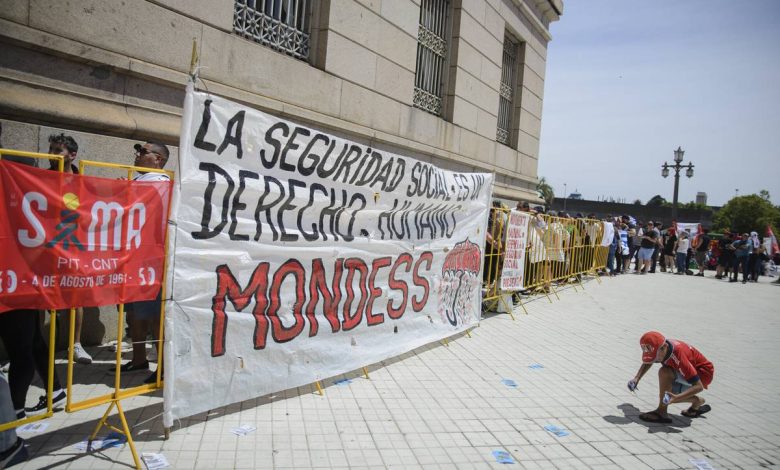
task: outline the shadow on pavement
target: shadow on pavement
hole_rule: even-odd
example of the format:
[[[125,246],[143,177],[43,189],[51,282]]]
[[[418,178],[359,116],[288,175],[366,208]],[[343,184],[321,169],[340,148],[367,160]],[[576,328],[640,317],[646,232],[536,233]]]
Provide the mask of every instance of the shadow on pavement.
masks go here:
[[[628,403],[624,403],[616,407],[623,412],[623,416],[608,415],[603,417],[604,420],[612,424],[625,425],[623,424],[635,423],[644,426],[648,428],[648,433],[656,433],[660,432],[669,433],[681,433],[683,428],[690,427],[692,419],[683,416],[671,415],[673,422],[669,424],[646,422],[639,419],[640,410],[633,405]]]

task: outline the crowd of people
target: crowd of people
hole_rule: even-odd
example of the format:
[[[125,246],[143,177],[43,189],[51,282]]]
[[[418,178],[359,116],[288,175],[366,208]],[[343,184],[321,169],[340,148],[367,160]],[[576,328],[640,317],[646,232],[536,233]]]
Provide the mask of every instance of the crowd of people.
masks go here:
[[[777,261],[778,253],[771,256],[758,232],[744,233],[733,233],[727,230],[717,239],[713,239],[708,228],[700,227],[696,230],[680,229],[676,226],[664,227],[661,223],[647,222],[635,222],[629,215],[616,218],[607,217],[615,226],[615,234],[610,247],[607,263],[607,270],[610,275],[630,273],[633,260],[633,272],[640,275],[658,271],[680,275],[690,275],[704,277],[706,269],[716,269],[715,278],[737,283],[742,272],[742,283],[758,282],[759,277],[769,275]]]
[[[7,378],[0,372],[0,397],[3,403],[0,412],[0,423],[43,413],[48,409],[47,396],[40,396],[38,402],[31,406],[25,406],[27,394],[36,373],[43,383],[44,389],[48,389],[49,347],[42,334],[42,317],[36,309],[18,309],[0,313],[0,336],[9,361]],[[157,340],[160,324],[161,299],[159,295],[156,300],[126,303],[128,331],[132,340],[132,359],[120,367],[122,373],[150,371],[146,348],[147,339],[151,336],[153,343]],[[135,143],[132,154],[134,158],[127,163],[137,167],[155,169],[163,169],[169,157],[169,148],[160,142]],[[74,137],[60,133],[49,136],[48,154],[63,156],[63,172],[79,174],[79,167],[75,164],[78,154],[79,147]],[[23,457],[24,441],[11,430],[0,433],[0,462],[5,466]],[[74,338],[74,361],[84,365],[92,363],[92,358],[81,344],[82,328],[84,312],[79,306],[76,310]],[[61,406],[68,398],[55,369],[52,384],[53,407]],[[170,178],[163,173],[155,172],[139,172],[133,180],[138,181],[164,181]],[[25,157],[5,156],[6,160],[36,166],[35,159]],[[153,371],[143,383],[154,383],[158,375]],[[48,168],[55,171],[59,170],[58,160],[51,160]]]

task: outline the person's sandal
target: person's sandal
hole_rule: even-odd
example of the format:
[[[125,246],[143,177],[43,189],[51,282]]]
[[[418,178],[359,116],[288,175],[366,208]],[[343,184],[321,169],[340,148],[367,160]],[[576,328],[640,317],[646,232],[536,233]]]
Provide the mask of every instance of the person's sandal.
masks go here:
[[[667,424],[672,423],[672,419],[668,417],[664,417],[654,410],[649,412],[643,413],[638,416],[640,420],[652,423],[656,423]]]
[[[711,411],[711,405],[705,404],[698,408],[699,409],[694,409],[692,405],[689,409],[688,409],[681,412],[681,415],[690,418],[696,418],[710,411]]]

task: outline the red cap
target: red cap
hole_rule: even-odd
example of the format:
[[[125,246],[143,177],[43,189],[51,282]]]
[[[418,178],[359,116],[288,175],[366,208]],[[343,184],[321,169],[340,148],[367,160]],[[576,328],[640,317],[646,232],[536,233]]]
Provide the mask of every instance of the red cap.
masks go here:
[[[640,341],[640,345],[642,349],[642,363],[653,363],[657,356],[658,350],[665,341],[665,337],[660,333],[656,331],[649,331],[642,335]]]

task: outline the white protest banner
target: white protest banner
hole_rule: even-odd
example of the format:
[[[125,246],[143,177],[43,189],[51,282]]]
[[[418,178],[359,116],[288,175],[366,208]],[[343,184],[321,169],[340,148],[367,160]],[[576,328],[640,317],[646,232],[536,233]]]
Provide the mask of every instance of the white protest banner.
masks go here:
[[[610,222],[602,222],[603,228],[603,236],[601,242],[601,246],[610,246],[612,243],[614,237],[615,231],[614,225]]]
[[[171,301],[166,304],[165,424],[170,427],[174,419],[328,378],[395,356],[476,325],[480,318],[483,253],[493,179],[492,174],[453,172],[315,128],[303,126],[233,102],[187,88],[180,145],[179,177],[176,186],[176,233]]]
[[[506,231],[505,253],[500,286],[501,290],[514,291],[523,289],[524,270],[526,250],[525,249],[528,237],[528,229],[531,216],[530,214],[514,210],[510,210],[509,219]]]
[[[701,227],[699,223],[690,223],[676,222],[676,230],[678,234],[684,232],[688,232],[691,240],[697,235]]]

